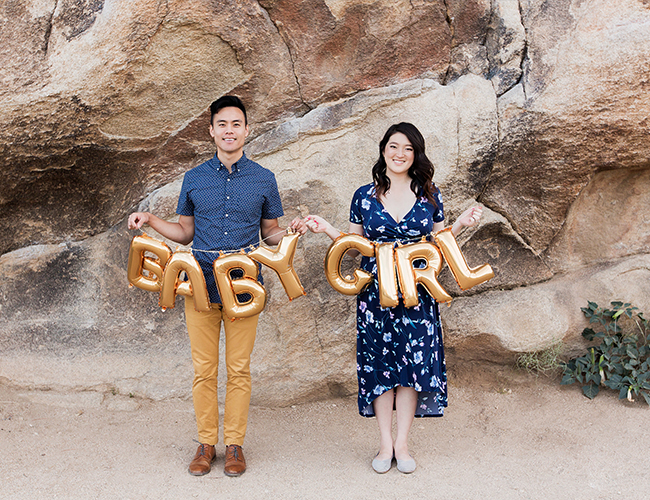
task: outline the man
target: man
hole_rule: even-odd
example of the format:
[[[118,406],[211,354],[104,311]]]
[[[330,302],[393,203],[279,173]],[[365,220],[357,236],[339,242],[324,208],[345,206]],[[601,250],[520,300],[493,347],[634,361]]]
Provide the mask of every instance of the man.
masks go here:
[[[218,440],[219,418],[217,400],[217,380],[221,321],[224,325],[226,350],[227,385],[224,416],[224,440],[226,451],[224,473],[229,476],[239,476],[246,470],[246,464],[242,448],[246,430],[251,391],[250,358],[255,338],[258,315],[233,321],[224,316],[212,268],[218,250],[238,250],[258,243],[260,233],[268,245],[276,245],[286,232],[277,223],[283,211],[274,174],[246,157],[242,149],[249,132],[245,107],[237,96],[224,96],[211,104],[210,134],[217,148],[214,158],[185,173],[177,209],[180,218],[176,223],[165,221],[147,212],[130,214],[128,225],[129,229],[139,229],[146,223],[163,236],[184,245],[193,242],[193,251],[204,273],[212,307],[210,312],[195,312],[192,300],[185,300],[185,311],[195,375],[192,390],[200,445],[188,468],[191,475],[204,475],[210,471]],[[300,218],[295,218],[289,226],[304,235],[307,227]]]

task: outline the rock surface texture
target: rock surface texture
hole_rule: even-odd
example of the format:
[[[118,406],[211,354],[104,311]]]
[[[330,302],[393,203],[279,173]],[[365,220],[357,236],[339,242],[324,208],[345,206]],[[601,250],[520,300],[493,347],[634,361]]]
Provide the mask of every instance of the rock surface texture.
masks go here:
[[[192,373],[180,297],[175,308],[162,312],[153,293],[127,288],[126,261],[132,233],[126,230],[126,215],[139,207],[172,219],[183,173],[215,153],[208,134],[208,103],[225,92],[240,95],[248,105],[252,132],[247,153],[276,174],[286,214],[281,223],[316,212],[346,230],[350,198],[359,185],[369,182],[379,140],[390,123],[410,120],[423,132],[450,223],[466,208],[479,201],[487,208],[482,223],[459,238],[470,266],[490,262],[497,277],[464,293],[445,270],[440,280],[456,300],[442,310],[450,368],[462,369],[464,362],[510,363],[518,353],[542,349],[561,338],[572,349],[581,348],[582,308],[588,299],[603,305],[622,299],[650,312],[650,122],[650,3],[646,0],[304,0],[181,1],[177,0],[10,0],[0,4],[0,156],[3,164],[0,187],[0,378],[14,386],[67,390],[91,389],[160,398],[189,395]],[[253,363],[254,403],[273,406],[355,392],[355,299],[336,293],[325,280],[322,263],[330,239],[309,233],[300,239],[294,266],[308,294],[290,302],[275,275],[265,272],[269,301],[261,317]]]

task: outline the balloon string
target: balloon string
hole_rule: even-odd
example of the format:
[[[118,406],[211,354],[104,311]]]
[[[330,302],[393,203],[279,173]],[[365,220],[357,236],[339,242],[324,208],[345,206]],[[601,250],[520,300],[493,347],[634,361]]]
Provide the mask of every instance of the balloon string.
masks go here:
[[[279,233],[276,233],[260,240],[259,242],[237,250],[204,250],[186,246],[178,246],[176,250],[198,252],[210,254],[216,254],[223,255],[239,253],[245,250],[253,251],[254,250],[267,240],[277,235]],[[396,243],[401,244],[421,241],[426,236],[417,236],[419,237],[406,238],[397,240],[382,242],[370,240],[373,243]],[[290,234],[294,233],[293,229],[287,228],[285,233]],[[340,230],[341,235],[350,234]],[[142,234],[146,234],[143,230]]]
[[[206,250],[196,249],[192,247],[186,246],[181,245],[177,246],[177,250],[184,251],[188,251],[205,253],[210,254],[217,254],[222,255],[239,253],[245,250],[252,251],[259,247],[262,243],[271,238],[277,235],[278,233],[273,234],[260,240],[259,242],[240,249],[234,250]],[[294,230],[290,228],[286,228],[286,233],[290,234],[294,233]],[[143,230],[141,234],[146,234]]]
[[[381,241],[371,240],[363,235],[363,237],[369,240],[372,244],[395,243],[401,244],[408,243],[417,242],[421,241],[426,240],[427,237],[433,235],[430,232],[429,234],[416,237],[397,239],[390,241]],[[348,234],[352,234],[354,233],[349,233],[339,230],[342,236]]]

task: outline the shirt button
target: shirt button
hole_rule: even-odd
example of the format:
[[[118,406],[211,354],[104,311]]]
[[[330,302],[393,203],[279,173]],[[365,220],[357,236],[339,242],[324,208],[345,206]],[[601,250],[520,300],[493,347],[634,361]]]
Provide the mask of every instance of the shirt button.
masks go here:
[[[229,200],[231,198],[228,196],[225,198]]]
[[[226,214],[225,213],[225,217],[228,217],[230,215]]]
[[[227,235],[228,233],[229,232],[224,232],[224,235]]]
[[[230,178],[227,178],[227,182],[230,182]]]

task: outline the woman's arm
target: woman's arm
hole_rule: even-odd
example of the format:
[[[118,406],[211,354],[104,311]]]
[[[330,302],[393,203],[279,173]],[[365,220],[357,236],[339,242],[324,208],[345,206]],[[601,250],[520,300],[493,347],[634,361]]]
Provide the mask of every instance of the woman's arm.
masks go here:
[[[453,235],[456,236],[459,234],[463,227],[471,227],[477,224],[480,219],[482,215],[482,209],[479,205],[465,210],[458,219],[454,223],[451,228]],[[439,224],[444,224],[442,223],[434,223],[434,232],[437,232],[436,225]]]
[[[360,224],[350,223],[349,229],[349,233],[357,234],[363,236],[363,228],[362,224]]]
[[[433,227],[432,233],[434,234],[444,229],[444,221],[440,222],[434,222]]]
[[[305,218],[305,223],[310,230],[315,233],[325,233],[333,240],[341,236],[341,232],[335,228],[328,222],[320,216],[310,215]],[[360,224],[350,223],[349,229],[349,233],[363,236],[363,226]],[[346,253],[352,258],[356,257],[360,253],[356,250],[352,249]]]
[[[363,226],[360,224],[350,223],[349,229],[349,233],[356,234],[363,236]],[[356,250],[352,249],[347,251],[347,254],[352,258],[354,258],[360,253]]]
[[[307,227],[314,233],[324,233],[328,236],[333,240],[339,237],[341,233],[338,229],[334,228],[330,223],[321,217],[316,215],[308,215],[304,220]],[[350,232],[352,232],[352,226],[360,226],[355,224],[351,224],[350,227],[351,228]],[[358,231],[353,231],[358,234],[362,234],[362,232],[357,232]]]

